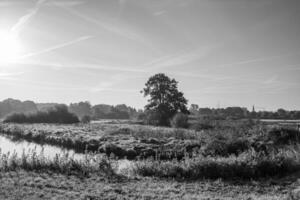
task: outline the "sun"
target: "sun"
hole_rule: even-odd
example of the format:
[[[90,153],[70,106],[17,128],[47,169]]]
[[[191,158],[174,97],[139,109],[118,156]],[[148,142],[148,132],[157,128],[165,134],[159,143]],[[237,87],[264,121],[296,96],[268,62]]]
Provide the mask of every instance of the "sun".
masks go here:
[[[21,44],[18,38],[15,34],[11,33],[8,31],[0,31],[0,63],[5,63],[16,60],[20,54],[22,47],[21,49]]]

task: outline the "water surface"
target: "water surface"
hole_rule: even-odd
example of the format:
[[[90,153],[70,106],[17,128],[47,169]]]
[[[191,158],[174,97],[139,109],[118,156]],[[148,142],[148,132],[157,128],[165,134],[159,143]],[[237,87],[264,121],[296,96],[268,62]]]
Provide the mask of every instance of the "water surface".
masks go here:
[[[24,140],[20,140],[18,141],[12,140],[8,137],[3,135],[0,135],[0,145],[1,153],[3,154],[16,152],[19,156],[22,155],[23,151],[27,152],[30,150],[34,150],[39,154],[43,149],[43,153],[45,157],[49,158],[53,158],[58,154],[64,154],[68,152],[69,156],[73,156],[75,159],[79,159],[83,158],[84,154],[79,153],[75,153],[75,151],[73,150],[63,148],[46,144],[41,145],[33,142],[29,142]]]

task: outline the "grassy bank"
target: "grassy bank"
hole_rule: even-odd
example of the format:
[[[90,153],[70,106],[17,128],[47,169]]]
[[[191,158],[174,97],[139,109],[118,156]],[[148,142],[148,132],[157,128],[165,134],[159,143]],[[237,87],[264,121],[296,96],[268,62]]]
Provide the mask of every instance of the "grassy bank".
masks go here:
[[[0,124],[0,132],[7,135],[16,140],[23,139],[41,144],[46,143],[72,149],[81,153],[86,151],[106,153],[108,155],[113,154],[119,158],[124,158],[133,159],[154,157],[161,160],[182,159],[187,156],[192,157],[195,153],[212,157],[216,156],[227,157],[233,155],[238,155],[249,150],[253,149],[257,152],[262,152],[267,154],[270,151],[277,151],[283,148],[287,145],[300,143],[300,132],[296,130],[283,128],[272,128],[259,125],[241,129],[233,128],[220,129],[196,131],[184,129],[162,128],[149,126],[126,124],[79,124],[75,125],[25,124],[9,124]]]
[[[140,125],[112,124],[90,124],[86,125],[82,124],[76,125],[61,125],[39,124],[0,124],[0,132],[9,136],[16,140],[21,139],[25,139],[29,141],[33,141],[41,144],[45,143],[73,149],[78,152],[83,152],[88,151],[105,153],[109,155],[112,153],[119,158],[123,158],[134,159],[138,157],[155,157],[157,152],[168,152],[168,154],[161,153],[161,157],[183,157],[186,146],[192,145],[192,146],[200,141],[195,139],[202,135],[197,132],[189,130],[182,130],[167,128],[160,128]]]
[[[263,153],[252,150],[243,153],[237,156],[223,157],[215,156],[217,157],[205,157],[201,155],[198,155],[192,158],[187,157],[181,161],[175,160],[168,161],[154,160],[144,160],[136,163],[136,173],[145,176],[154,176],[162,178],[191,179],[216,179],[220,178],[225,179],[256,179],[268,177],[279,177],[295,173],[300,171],[300,147],[298,146],[291,147],[277,152],[271,152],[267,155]]]
[[[24,171],[16,172],[2,172],[0,178],[0,199],[40,200],[61,199],[72,199],[85,200],[89,199],[98,200],[125,199],[131,199],[138,200],[142,199],[149,200],[154,199],[159,200],[166,199],[179,200],[183,199],[188,200],[242,200],[285,200],[291,190],[297,187],[297,182],[291,179],[274,181],[256,182],[224,182],[219,180],[215,181],[180,182],[172,180],[149,178],[118,180],[120,179],[107,179],[100,176],[93,176],[86,178],[81,178],[77,176],[67,176],[62,174],[48,173],[40,173]]]
[[[33,149],[33,150],[24,151],[20,156],[15,152],[2,153],[0,148],[0,172],[18,171],[20,170],[38,172],[48,172],[50,171],[56,173],[68,175],[75,175],[87,177],[93,174],[97,174],[107,176],[112,176],[116,175],[114,170],[112,166],[112,161],[105,156],[98,154],[85,154],[82,159],[75,159],[71,157],[66,153],[62,155],[58,154],[53,158],[49,158],[44,155],[42,150],[40,153]]]
[[[192,199],[208,200],[280,200],[287,199],[292,190],[300,186],[296,178],[300,178],[300,174],[295,174],[282,178],[263,179],[247,181],[238,180],[232,181],[225,181],[221,179],[211,180],[203,179],[195,181],[181,180],[166,178],[143,177],[137,176],[126,177],[115,174],[110,164],[105,158],[101,157],[97,158],[93,155],[88,155],[84,161],[77,161],[73,160],[66,155],[60,156],[52,160],[48,160],[41,155],[32,152],[17,158],[14,154],[6,155],[1,155],[0,170],[0,199],[18,199],[22,200],[43,199],[80,199],[84,200],[89,199],[97,200],[108,199]],[[153,166],[156,162],[152,162]]]

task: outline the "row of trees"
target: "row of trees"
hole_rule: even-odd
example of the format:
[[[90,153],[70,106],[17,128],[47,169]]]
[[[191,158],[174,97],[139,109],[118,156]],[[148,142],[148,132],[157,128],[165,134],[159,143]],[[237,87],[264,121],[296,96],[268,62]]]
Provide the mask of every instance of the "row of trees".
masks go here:
[[[137,113],[136,109],[130,107],[123,104],[118,105],[114,106],[104,104],[100,104],[92,106],[88,101],[76,103],[72,103],[68,106],[63,104],[53,103],[36,103],[32,101],[23,101],[12,99],[7,99],[0,102],[0,119],[8,116],[14,113],[22,113],[26,115],[39,112],[46,112],[58,106],[63,106],[67,107],[68,111],[69,111],[77,115],[81,120],[84,116],[88,116],[92,119],[128,119],[136,117]]]
[[[74,113],[80,118],[84,117],[85,116],[89,116],[93,119],[97,120],[98,119],[128,119],[136,117],[137,113],[136,109],[130,107],[123,104],[118,105],[114,106],[104,104],[100,104],[92,106],[89,102],[80,102],[78,103],[74,103],[70,104],[69,108],[70,112]]]
[[[8,115],[4,121],[4,122],[25,123],[58,123],[67,124],[78,123],[79,121],[78,117],[73,113],[70,113],[67,106],[65,105],[57,105],[47,111],[38,111],[34,113],[26,113],[28,114],[22,113],[14,113],[10,115]]]
[[[211,108],[199,108],[197,104],[192,104],[190,107],[189,111],[194,115],[202,116],[215,119],[243,119],[247,118],[258,119],[300,119],[300,111],[288,111],[283,109],[279,109],[276,111],[260,111],[256,112],[254,109],[250,111],[246,108],[241,107],[237,107],[217,108],[219,109]]]

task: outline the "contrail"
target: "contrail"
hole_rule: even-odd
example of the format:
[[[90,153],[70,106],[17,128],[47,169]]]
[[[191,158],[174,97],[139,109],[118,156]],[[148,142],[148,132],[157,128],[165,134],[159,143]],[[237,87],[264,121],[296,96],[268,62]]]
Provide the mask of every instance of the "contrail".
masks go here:
[[[117,26],[119,25],[114,25],[107,22],[98,20],[88,16],[71,8],[65,6],[59,5],[55,5],[65,10],[71,14],[76,16],[88,22],[96,25],[107,31],[117,35],[124,38],[137,42],[152,49],[152,50],[157,51],[157,48],[156,48],[149,42],[143,37],[133,31]]]
[[[86,40],[87,40],[93,37],[94,36],[84,36],[77,38],[77,39],[60,44],[44,49],[40,51],[35,52],[26,54],[18,58],[18,59],[22,59],[35,56],[43,54],[54,51],[55,50],[63,48],[80,42]]]
[[[291,56],[300,54],[300,52],[296,52],[294,53],[290,53],[278,55],[265,57],[257,58],[249,60],[242,61],[233,63],[220,65],[216,66],[218,68],[228,67],[238,65],[242,65],[252,63],[264,61],[270,60],[278,58]]]
[[[67,64],[53,63],[44,62],[28,61],[22,61],[18,60],[13,62],[15,64],[26,65],[30,65],[30,66],[34,65],[41,66],[57,68],[77,69],[82,69],[101,70],[111,71],[124,72],[128,72],[145,73],[146,71],[141,69],[124,67],[119,67],[101,64],[71,64],[65,65]]]
[[[31,9],[29,13],[21,17],[16,24],[12,27],[10,31],[16,34],[20,34],[19,33],[22,29],[32,18],[37,13],[41,6],[46,0],[38,0],[33,9]]]

